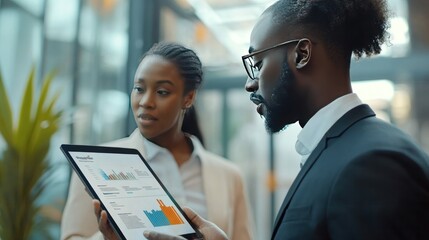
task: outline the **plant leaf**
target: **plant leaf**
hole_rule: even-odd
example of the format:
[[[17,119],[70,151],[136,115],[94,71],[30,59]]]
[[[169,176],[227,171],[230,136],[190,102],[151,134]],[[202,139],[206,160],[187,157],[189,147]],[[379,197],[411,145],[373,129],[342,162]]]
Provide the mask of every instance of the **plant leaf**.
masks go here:
[[[39,235],[34,235],[37,231],[42,232],[47,229],[40,229],[49,226],[40,224],[40,221],[43,217],[40,212],[40,207],[37,202],[46,189],[50,181],[49,177],[52,169],[47,158],[50,146],[50,142],[52,137],[58,129],[62,111],[54,111],[54,106],[58,99],[59,94],[55,94],[53,98],[48,100],[48,95],[49,87],[53,78],[53,73],[44,79],[40,94],[35,99],[36,94],[33,95],[34,87],[34,68],[32,68],[22,99],[20,113],[16,130],[13,129],[12,114],[11,110],[6,108],[2,108],[1,117],[1,124],[6,118],[11,123],[9,128],[2,124],[2,132],[6,131],[10,131],[12,141],[6,143],[6,148],[0,156],[0,239],[6,240],[13,239],[27,239]],[[0,100],[9,103],[4,86],[1,80],[0,91]],[[37,103],[37,107],[31,103]],[[6,116],[10,114],[10,118]]]
[[[13,121],[11,108],[10,104],[3,81],[2,75],[0,70],[0,133],[3,137],[6,142],[6,143],[10,144],[12,143]]]
[[[27,83],[22,100],[20,113],[19,118],[19,122],[16,134],[17,134],[16,144],[17,150],[24,150],[27,144],[29,139],[31,139],[31,130],[34,126],[33,127],[34,122],[31,119],[31,114],[33,98],[34,84],[34,79],[35,71],[34,67],[32,67]]]

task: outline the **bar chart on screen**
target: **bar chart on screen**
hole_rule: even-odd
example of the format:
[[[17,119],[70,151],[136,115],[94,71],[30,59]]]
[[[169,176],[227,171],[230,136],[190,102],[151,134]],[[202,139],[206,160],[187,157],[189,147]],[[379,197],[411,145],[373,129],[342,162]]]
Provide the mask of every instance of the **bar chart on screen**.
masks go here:
[[[89,184],[92,189],[92,194],[99,198],[112,218],[111,219],[122,232],[125,239],[142,239],[142,234],[144,230],[151,229],[172,235],[181,235],[195,232],[191,225],[187,222],[185,217],[168,193],[165,190],[162,185],[154,175],[148,165],[136,154],[98,153],[72,152],[71,155],[83,177]]]
[[[132,172],[123,171],[119,171],[111,170],[108,172],[105,171],[101,169],[99,169],[99,172],[104,180],[138,180]]]
[[[154,227],[158,227],[162,226],[173,225],[184,224],[184,222],[173,206],[166,206],[162,200],[158,199],[157,200],[158,204],[160,208],[160,210],[155,210],[153,209],[148,211],[144,210],[145,215],[146,215]]]

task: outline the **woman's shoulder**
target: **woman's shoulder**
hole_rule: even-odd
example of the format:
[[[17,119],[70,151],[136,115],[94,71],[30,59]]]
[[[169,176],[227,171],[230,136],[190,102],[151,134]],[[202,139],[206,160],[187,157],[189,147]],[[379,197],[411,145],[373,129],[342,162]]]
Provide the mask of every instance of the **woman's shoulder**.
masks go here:
[[[195,136],[188,134],[186,136],[190,137],[194,146],[194,151],[201,159],[203,166],[203,167],[218,168],[223,168],[228,170],[228,169],[236,171],[238,168],[234,163],[227,159],[213,152],[207,150]]]
[[[236,164],[230,160],[210,151],[204,150],[204,151],[201,157],[202,163],[204,165],[205,165],[211,169],[222,169],[223,171],[227,171],[233,173],[242,175],[241,174],[241,172]]]

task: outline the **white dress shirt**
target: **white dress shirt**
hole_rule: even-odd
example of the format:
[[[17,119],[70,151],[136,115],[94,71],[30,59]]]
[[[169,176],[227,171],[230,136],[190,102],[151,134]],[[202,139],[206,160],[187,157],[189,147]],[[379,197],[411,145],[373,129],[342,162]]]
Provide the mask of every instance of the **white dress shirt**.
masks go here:
[[[295,147],[296,151],[302,156],[301,163],[300,165],[303,166],[307,159],[323,137],[330,128],[345,114],[349,111],[357,106],[362,104],[361,100],[358,97],[354,92],[349,94],[345,95],[338,98],[321,109],[310,119],[298,135],[297,140]]]
[[[190,135],[186,135],[191,139],[194,148],[189,160],[184,163],[179,167],[173,156],[168,150],[157,145],[144,138],[144,145],[145,153],[143,156],[148,162],[151,167],[180,206],[187,206],[199,213],[202,217],[207,218],[207,206],[204,192],[202,172],[200,153],[202,149],[202,145],[196,137]]]

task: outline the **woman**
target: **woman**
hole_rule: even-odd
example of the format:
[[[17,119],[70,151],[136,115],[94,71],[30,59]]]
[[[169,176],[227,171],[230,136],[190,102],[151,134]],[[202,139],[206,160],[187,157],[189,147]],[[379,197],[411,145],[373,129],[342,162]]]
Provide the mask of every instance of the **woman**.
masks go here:
[[[129,137],[106,144],[108,146],[135,148],[139,150],[169,191],[180,205],[190,207],[200,215],[215,223],[227,234],[230,239],[250,239],[251,233],[248,205],[241,175],[236,166],[222,158],[205,150],[198,138],[193,135],[201,136],[195,121],[195,113],[192,108],[198,89],[202,82],[202,68],[201,63],[195,52],[178,44],[172,43],[160,43],[153,46],[144,56],[137,69],[134,80],[134,85],[131,95],[131,104],[134,117],[138,127]],[[63,214],[61,239],[103,239],[102,235],[98,230],[98,224],[94,213],[92,201],[77,176],[73,174],[71,181],[68,199]],[[182,123],[188,110],[188,117],[186,124]]]

